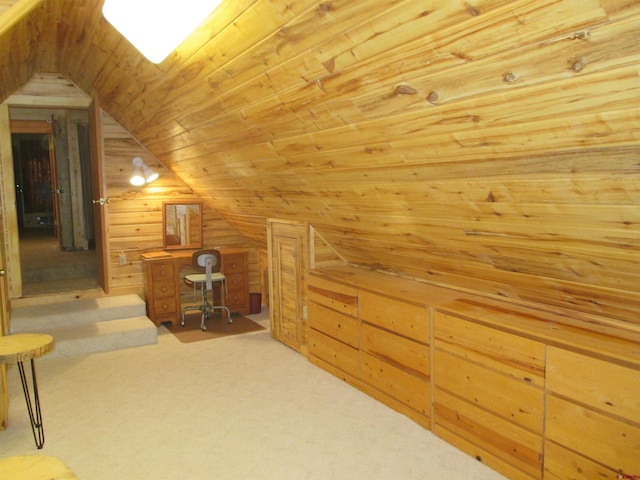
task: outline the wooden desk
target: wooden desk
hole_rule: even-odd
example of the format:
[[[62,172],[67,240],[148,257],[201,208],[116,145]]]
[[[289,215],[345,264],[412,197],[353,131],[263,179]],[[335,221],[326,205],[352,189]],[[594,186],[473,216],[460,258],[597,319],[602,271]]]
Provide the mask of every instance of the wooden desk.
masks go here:
[[[145,295],[147,307],[147,314],[157,327],[164,322],[170,322],[176,325],[180,322],[181,307],[181,288],[183,284],[183,275],[180,270],[191,265],[191,258],[194,250],[149,251],[140,255],[144,262],[145,270]],[[221,272],[225,274],[227,284],[226,305],[232,313],[248,314],[250,309],[248,277],[248,251],[240,248],[219,248],[222,258]]]

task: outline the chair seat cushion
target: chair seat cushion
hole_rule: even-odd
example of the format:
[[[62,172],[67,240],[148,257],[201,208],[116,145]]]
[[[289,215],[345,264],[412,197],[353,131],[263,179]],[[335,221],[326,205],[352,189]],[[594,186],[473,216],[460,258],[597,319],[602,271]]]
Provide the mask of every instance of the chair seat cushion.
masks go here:
[[[191,283],[201,283],[206,282],[206,273],[197,273],[195,274],[189,274],[184,277],[185,281],[189,281]],[[212,272],[211,275],[212,282],[222,281],[226,281],[226,278],[224,274],[219,272]]]

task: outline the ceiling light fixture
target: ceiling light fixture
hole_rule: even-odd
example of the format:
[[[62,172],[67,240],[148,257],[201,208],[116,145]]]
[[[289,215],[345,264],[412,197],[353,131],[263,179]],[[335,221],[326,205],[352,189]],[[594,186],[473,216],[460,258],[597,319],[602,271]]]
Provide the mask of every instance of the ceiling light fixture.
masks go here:
[[[160,63],[188,37],[191,32],[197,28],[218,5],[223,0],[182,0],[178,2],[174,2],[139,0],[105,0],[102,10],[104,17],[148,59],[154,63]]]
[[[133,175],[130,179],[130,183],[135,186],[141,186],[154,181],[159,177],[159,174],[154,171],[144,163],[143,159],[139,157],[133,157],[132,163],[134,167],[134,171]]]

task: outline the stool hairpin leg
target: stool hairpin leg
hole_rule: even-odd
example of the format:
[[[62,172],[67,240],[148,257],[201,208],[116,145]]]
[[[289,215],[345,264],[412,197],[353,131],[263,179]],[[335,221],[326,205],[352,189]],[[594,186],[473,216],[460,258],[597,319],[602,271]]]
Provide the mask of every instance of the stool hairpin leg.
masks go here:
[[[23,362],[17,362],[28,411],[32,430],[35,442],[38,449],[42,449],[44,442],[44,431],[43,427],[39,396],[36,378],[34,359],[32,357],[31,362],[32,383],[33,385],[35,410],[32,404],[24,368]]]

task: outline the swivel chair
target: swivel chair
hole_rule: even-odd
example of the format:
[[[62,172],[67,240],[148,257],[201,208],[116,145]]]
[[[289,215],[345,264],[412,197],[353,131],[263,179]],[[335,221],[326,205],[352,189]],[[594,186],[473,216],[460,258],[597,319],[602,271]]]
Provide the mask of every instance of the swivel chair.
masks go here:
[[[217,309],[226,311],[228,323],[232,323],[232,318],[229,309],[225,306],[226,294],[226,278],[224,274],[220,272],[221,255],[219,251],[212,249],[204,249],[193,252],[192,259],[192,266],[198,273],[189,274],[185,275],[184,280],[186,285],[195,289],[200,286],[202,297],[202,304],[199,306],[187,306],[182,309],[181,326],[185,326],[185,312],[192,310],[201,311],[201,330],[206,331],[205,319],[208,319],[213,311]],[[208,292],[213,290],[213,283],[219,283],[220,287],[222,305],[218,306],[213,305],[214,300],[212,294],[212,304],[208,300]]]

